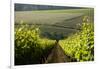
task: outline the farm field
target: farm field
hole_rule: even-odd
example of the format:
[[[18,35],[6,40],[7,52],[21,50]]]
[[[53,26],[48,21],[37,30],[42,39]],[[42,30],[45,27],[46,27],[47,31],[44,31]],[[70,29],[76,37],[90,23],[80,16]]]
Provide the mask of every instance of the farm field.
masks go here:
[[[66,10],[48,10],[34,11],[16,11],[15,14],[15,21],[16,23],[20,23],[20,21],[23,21],[27,23],[32,23],[30,24],[34,23],[32,24],[36,23],[34,24],[39,23],[39,25],[41,21],[41,25],[43,22],[43,24],[47,23],[45,24],[51,24],[60,23],[65,20],[67,21],[67,20],[81,16],[85,15],[84,16],[86,15],[92,18],[92,19],[91,20],[92,22],[93,17],[92,17],[93,15],[93,9],[76,9],[70,10],[72,9],[68,9]]]
[[[94,59],[94,9],[92,8],[88,8],[82,9],[72,9],[54,10],[42,10],[24,11],[15,11],[14,15],[15,19],[14,27],[15,26],[14,30],[15,40],[14,38],[15,48],[15,65],[20,65],[37,64],[41,64],[54,63],[71,62],[76,62],[93,61]]]
[[[16,13],[15,17],[16,23],[19,23],[21,20],[27,23],[31,23],[36,24],[34,23],[41,24],[39,23],[44,24],[54,24],[59,22],[60,20],[60,22],[64,20],[69,19],[80,16],[82,16],[82,13],[75,13],[77,14],[70,13],[72,14],[66,13],[53,13],[47,12],[49,13],[39,12],[35,13],[32,11],[25,11],[27,12],[21,11],[23,12],[16,12],[15,15]]]
[[[69,10],[50,10],[34,11],[21,11],[15,12],[15,24],[18,24],[22,22],[26,23],[30,25],[39,25],[40,27],[41,32],[42,30],[42,34],[45,34],[45,32],[49,33],[53,32],[51,33],[63,33],[61,34],[66,35],[66,33],[63,32],[68,32],[67,33],[68,36],[70,33],[74,33],[78,31],[76,30],[80,28],[79,23],[81,26],[83,19],[84,16],[89,16],[90,22],[93,22],[93,9],[71,9]],[[62,30],[63,28],[63,31]]]

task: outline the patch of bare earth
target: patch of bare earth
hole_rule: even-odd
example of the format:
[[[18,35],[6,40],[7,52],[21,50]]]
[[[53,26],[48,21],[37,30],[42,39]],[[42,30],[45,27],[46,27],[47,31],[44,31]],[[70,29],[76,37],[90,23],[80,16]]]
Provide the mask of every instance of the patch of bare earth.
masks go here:
[[[59,44],[60,43],[55,43],[55,45],[51,52],[48,56],[46,61],[44,62],[47,63],[59,63],[66,62],[70,62],[77,61],[69,56],[67,56]]]

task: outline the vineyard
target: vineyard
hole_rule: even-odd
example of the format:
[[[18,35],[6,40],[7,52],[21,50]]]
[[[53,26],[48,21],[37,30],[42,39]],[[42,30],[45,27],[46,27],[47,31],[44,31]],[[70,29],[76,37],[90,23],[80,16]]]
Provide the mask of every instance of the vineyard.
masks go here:
[[[45,63],[45,62],[47,59],[48,55],[49,55],[51,50],[54,48],[55,44],[55,40],[53,40],[45,38],[40,38],[39,34],[41,33],[41,32],[38,27],[32,26],[30,28],[30,26],[26,24],[23,27],[23,23],[22,25],[19,26],[21,27],[16,27],[15,30],[15,59],[16,65],[32,64],[36,64]],[[81,30],[78,32],[65,39],[61,40],[60,41],[59,43],[61,47],[64,51],[67,57],[67,55],[68,55],[76,59],[78,61],[76,62],[87,61],[93,61],[94,59],[94,37],[93,24],[91,23],[83,23],[81,27]],[[69,60],[71,59],[70,57]]]
[[[53,40],[51,40],[44,38],[43,39],[39,37],[39,32],[40,34],[39,28],[37,28],[33,26],[31,28],[27,25],[20,25],[20,27],[17,27],[15,30],[15,63],[16,61],[15,65],[20,65],[24,64],[22,65],[27,64],[32,64],[43,63],[45,59],[45,57],[47,57],[50,50],[53,48],[54,44],[55,41]]]
[[[72,35],[66,39],[60,41],[60,44],[64,51],[65,51],[66,55],[68,54],[77,59],[77,61],[81,61],[79,62],[84,61],[93,61],[94,59],[94,31],[93,24],[89,23],[83,23],[81,29],[81,31],[73,35]]]
[[[49,10],[31,11],[19,11],[15,12],[15,22],[14,27],[15,25],[14,32],[14,37],[15,37],[14,41],[15,57],[14,55],[15,61],[15,65],[19,65],[36,64],[42,64],[53,63],[70,62],[76,62],[93,61],[94,59],[94,18],[94,12],[92,8],[87,8],[89,9],[76,9],[58,10]]]

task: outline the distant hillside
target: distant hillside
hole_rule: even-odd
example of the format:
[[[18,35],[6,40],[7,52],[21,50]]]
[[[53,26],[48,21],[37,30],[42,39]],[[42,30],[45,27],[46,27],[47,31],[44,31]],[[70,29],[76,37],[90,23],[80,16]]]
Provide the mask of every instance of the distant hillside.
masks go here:
[[[52,10],[56,9],[54,10],[61,9],[81,9],[82,8],[82,9],[86,7],[76,7],[63,6],[57,6],[45,5],[39,5],[27,4],[20,4],[16,3],[15,6],[15,11],[26,11],[39,10]]]

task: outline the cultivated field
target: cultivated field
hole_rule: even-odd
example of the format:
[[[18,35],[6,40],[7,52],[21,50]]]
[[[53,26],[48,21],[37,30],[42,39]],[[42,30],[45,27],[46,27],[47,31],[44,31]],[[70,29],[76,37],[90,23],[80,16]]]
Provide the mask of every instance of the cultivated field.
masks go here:
[[[23,21],[27,23],[36,24],[51,24],[60,23],[65,20],[73,18],[80,16],[84,15],[81,13],[75,13],[77,14],[71,13],[49,13],[51,12],[47,13],[39,12],[35,13],[31,11],[25,11],[27,12],[23,11],[25,12],[21,11],[23,12],[16,12],[15,15],[15,19],[16,23],[20,23],[20,21]]]
[[[93,21],[93,16],[92,12],[93,14],[93,9],[71,9],[69,10],[47,10],[43,11],[45,10],[41,11],[21,11],[15,12],[15,24],[18,24],[22,22],[26,23],[30,25],[38,25],[40,26],[40,30],[42,30],[42,33],[45,34],[46,34],[45,32],[54,33],[58,33],[62,34],[61,33],[65,35],[70,35],[68,34],[73,33],[77,31],[77,28],[79,28],[78,24],[81,24],[83,20],[83,17],[86,16],[91,16],[88,18],[92,19],[89,21]],[[63,33],[66,32],[68,33]]]
[[[15,11],[15,32],[14,30],[15,37],[14,42],[15,40],[15,65],[19,65],[36,64],[54,63],[67,62],[78,62],[89,61],[93,61],[94,59],[94,22],[94,13],[93,9],[89,8],[90,9],[74,9],[56,10],[49,10],[31,11]]]

